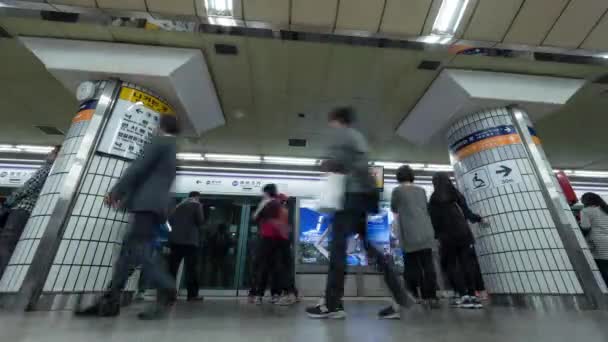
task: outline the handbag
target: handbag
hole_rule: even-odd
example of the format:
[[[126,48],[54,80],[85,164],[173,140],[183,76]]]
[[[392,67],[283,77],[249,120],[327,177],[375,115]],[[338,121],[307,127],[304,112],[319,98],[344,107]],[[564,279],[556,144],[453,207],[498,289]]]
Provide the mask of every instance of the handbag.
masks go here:
[[[345,175],[337,173],[328,173],[325,177],[322,183],[322,187],[320,192],[318,208],[320,212],[335,212],[343,209],[344,204],[345,182]]]

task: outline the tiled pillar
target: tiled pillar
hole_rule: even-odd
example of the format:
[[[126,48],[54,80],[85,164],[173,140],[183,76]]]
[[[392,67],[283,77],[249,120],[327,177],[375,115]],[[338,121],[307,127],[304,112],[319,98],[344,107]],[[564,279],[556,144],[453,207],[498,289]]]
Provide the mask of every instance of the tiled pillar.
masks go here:
[[[522,125],[518,125],[510,108],[497,108],[471,114],[452,125],[448,132],[449,149],[457,183],[472,209],[484,217],[488,223],[487,227],[475,226],[476,246],[484,281],[495,302],[512,305],[523,304],[530,306],[553,305],[583,307],[597,307],[598,298],[606,293],[606,286],[600,277],[587,245],[562,194],[558,194],[559,187],[544,153],[535,159],[525,145],[526,141],[537,151],[541,151],[540,142],[526,114],[519,110],[520,115],[526,122]],[[553,189],[555,198],[560,204],[558,210],[548,193]],[[564,237],[564,223],[569,224],[567,232],[572,238]],[[556,220],[557,215],[561,215],[562,220]]]
[[[132,160],[137,157],[158,126],[160,115],[176,115],[166,101],[135,85],[113,81],[96,83],[96,96],[82,103],[81,109],[74,119],[58,158],[52,170],[8,268],[0,282],[0,297],[14,297],[9,306],[59,309],[72,306],[77,298],[74,294],[102,292],[110,279],[112,265],[120,250],[123,234],[128,225],[128,216],[125,212],[111,209],[103,204],[104,196],[119,178]]]

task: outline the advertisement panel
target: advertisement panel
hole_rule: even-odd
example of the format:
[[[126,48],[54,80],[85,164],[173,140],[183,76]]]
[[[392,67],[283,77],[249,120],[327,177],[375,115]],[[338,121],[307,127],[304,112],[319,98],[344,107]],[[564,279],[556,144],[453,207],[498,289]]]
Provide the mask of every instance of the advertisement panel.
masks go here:
[[[322,213],[317,210],[317,200],[303,199],[300,203],[299,237],[298,262],[302,264],[320,265],[324,265],[328,263],[330,234],[330,228],[333,223],[333,219],[332,214]],[[381,204],[381,212],[377,215],[370,215],[368,218],[368,225],[367,229],[369,241],[377,247],[387,253],[391,253],[391,225],[393,218],[388,202],[383,201]],[[349,266],[365,266],[369,264],[363,243],[356,235],[351,235],[348,240],[347,255],[347,262]]]

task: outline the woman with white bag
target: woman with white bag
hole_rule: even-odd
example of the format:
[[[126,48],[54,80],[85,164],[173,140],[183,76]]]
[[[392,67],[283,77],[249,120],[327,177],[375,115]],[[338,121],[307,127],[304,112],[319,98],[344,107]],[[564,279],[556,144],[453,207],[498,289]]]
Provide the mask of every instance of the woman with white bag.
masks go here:
[[[361,133],[352,127],[354,120],[354,114],[352,108],[339,108],[332,111],[328,117],[329,125],[333,130],[333,141],[329,147],[328,158],[322,165],[324,171],[333,173],[329,178],[320,198],[322,208],[335,211],[331,237],[329,247],[329,266],[324,303],[306,309],[309,318],[326,318],[341,319],[346,317],[343,306],[344,285],[347,253],[347,239],[352,234],[359,234],[370,257],[376,259],[378,267],[384,274],[386,283],[391,291],[396,302],[402,306],[406,304],[406,297],[393,266],[388,262],[383,252],[369,243],[366,237],[367,227],[367,213],[378,213],[379,196],[374,179],[369,172],[368,163],[368,143]]]

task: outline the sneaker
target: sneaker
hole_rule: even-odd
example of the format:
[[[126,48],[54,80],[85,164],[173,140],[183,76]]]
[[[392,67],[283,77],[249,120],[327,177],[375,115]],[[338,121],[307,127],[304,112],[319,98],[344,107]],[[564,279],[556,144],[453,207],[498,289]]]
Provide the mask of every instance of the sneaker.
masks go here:
[[[467,296],[463,296],[460,300],[458,307],[461,308],[467,309],[471,309],[475,308],[475,304],[473,298],[475,298],[476,297]]]
[[[478,309],[482,309],[483,307],[483,305],[481,299],[475,296],[470,298],[473,305],[473,307],[471,308]]]
[[[295,304],[296,303],[296,299],[295,295],[291,294],[289,295],[285,295],[280,298],[275,304],[281,306],[290,306]]]
[[[306,313],[310,318],[319,319],[342,319],[346,318],[346,314],[343,308],[340,307],[333,311],[331,311],[324,305],[315,305],[317,306],[310,307],[306,309]]]
[[[393,319],[397,320],[401,318],[400,311],[395,309],[396,308],[392,305],[389,306],[381,310],[378,314],[378,318],[381,319]]]
[[[271,300],[271,304],[277,304],[279,301],[281,297],[278,295],[272,295]]]
[[[254,304],[257,305],[262,305],[263,303],[263,297],[261,296],[256,296],[254,300]]]

